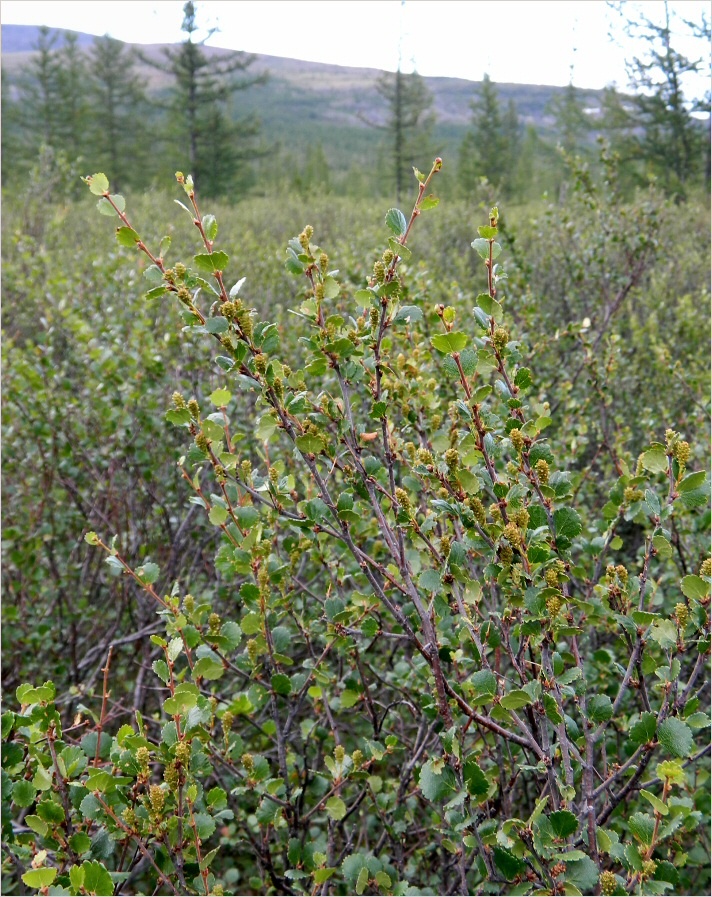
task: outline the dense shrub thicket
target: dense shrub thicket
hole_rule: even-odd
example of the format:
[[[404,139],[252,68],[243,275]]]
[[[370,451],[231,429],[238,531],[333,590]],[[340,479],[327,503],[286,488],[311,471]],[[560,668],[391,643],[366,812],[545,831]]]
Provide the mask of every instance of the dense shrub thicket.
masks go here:
[[[440,159],[422,176],[411,216],[332,201],[305,210],[296,203],[255,202],[204,214],[188,177],[178,176],[184,211],[168,232],[152,230],[176,206],[161,194],[125,202],[99,173],[86,180],[102,211],[119,218],[115,249],[85,209],[59,202],[47,168],[35,171],[17,225],[4,215],[4,682],[15,698],[2,715],[4,893],[496,894],[705,893],[709,889],[709,552],[708,251],[706,212],[646,192],[625,204],[617,194],[615,161],[604,156],[600,185],[579,166],[566,205],[501,214],[493,205],[434,207]]]

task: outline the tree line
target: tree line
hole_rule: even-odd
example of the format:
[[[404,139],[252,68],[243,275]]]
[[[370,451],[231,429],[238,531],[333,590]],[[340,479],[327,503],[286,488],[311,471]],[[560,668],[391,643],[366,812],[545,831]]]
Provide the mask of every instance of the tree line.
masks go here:
[[[289,189],[308,192],[318,181],[320,191],[340,189],[331,179],[329,157],[318,140],[299,154],[270,145],[255,113],[239,115],[238,95],[265,83],[269,73],[252,71],[256,56],[239,51],[211,57],[197,39],[196,4],[186,2],[182,27],[186,39],[158,60],[107,36],[95,39],[88,54],[79,49],[77,34],[40,29],[34,57],[11,91],[3,78],[2,142],[3,180],[28,168],[43,145],[111,172],[120,189],[148,187],[167,163],[189,168],[202,195],[212,196],[229,191],[242,195],[253,187],[257,162],[264,158],[272,171],[272,184],[287,176]],[[500,196],[527,198],[563,189],[567,181],[567,157],[597,158],[596,137],[604,137],[619,158],[622,177],[630,189],[654,179],[670,194],[683,198],[690,187],[710,184],[709,95],[687,98],[682,85],[687,74],[700,73],[710,60],[689,59],[674,48],[674,29],[667,6],[663,25],[646,18],[624,23],[630,32],[636,32],[644,52],[629,62],[630,96],[607,87],[598,110],[586,109],[582,93],[571,83],[548,105],[553,128],[547,135],[532,125],[524,126],[514,101],[503,102],[496,84],[486,75],[472,97],[469,127],[459,142],[456,177],[450,179],[450,189],[470,199],[489,184]],[[387,111],[379,122],[364,116],[363,123],[378,130],[390,189],[398,202],[409,184],[414,164],[444,150],[442,135],[437,132],[433,95],[419,73],[399,71],[383,73],[374,86]],[[148,91],[138,67],[140,62],[163,73],[165,85]],[[709,46],[710,22],[681,22],[682,27]]]

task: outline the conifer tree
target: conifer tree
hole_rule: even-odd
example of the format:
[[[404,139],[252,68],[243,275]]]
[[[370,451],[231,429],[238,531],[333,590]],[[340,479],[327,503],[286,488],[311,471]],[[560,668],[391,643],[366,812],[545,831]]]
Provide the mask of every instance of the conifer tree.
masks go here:
[[[477,97],[470,103],[472,112],[471,127],[460,145],[459,176],[462,189],[467,193],[471,193],[483,177],[493,185],[505,191],[512,191],[518,157],[518,149],[520,142],[520,125],[515,105],[511,101],[506,112],[502,112],[498,90],[486,73]]]
[[[653,174],[668,192],[684,197],[685,184],[700,178],[707,168],[709,153],[709,127],[696,120],[692,113],[709,111],[709,95],[691,99],[685,95],[683,83],[687,74],[702,72],[703,56],[693,61],[674,48],[672,13],[667,1],[664,5],[664,21],[658,24],[646,15],[626,20],[626,31],[647,44],[647,54],[632,58],[628,66],[630,85],[635,91],[630,119],[631,134],[641,159],[647,164],[645,174]],[[699,50],[708,56],[710,31],[708,22],[704,18],[701,24],[682,21],[682,25],[704,42]],[[619,5],[621,15],[626,16],[625,6]]]
[[[194,39],[198,28],[196,20],[196,5],[190,0],[184,4],[182,29],[186,37],[177,50],[164,50],[165,61],[159,63],[142,54],[143,61],[170,74],[173,79],[172,97],[169,106],[171,121],[178,125],[183,159],[175,159],[176,165],[188,168],[204,196],[210,196],[238,185],[240,178],[244,181],[249,160],[258,152],[255,141],[259,131],[259,121],[249,116],[234,121],[230,101],[234,94],[265,82],[266,74],[245,76],[257,57],[241,52],[231,52],[226,56],[208,55],[203,46],[206,39],[199,42]]]
[[[550,103],[550,111],[554,114],[559,144],[567,154],[580,154],[585,151],[586,140],[590,131],[590,123],[586,115],[581,99],[580,93],[571,80],[563,92],[556,95]]]
[[[399,66],[395,73],[384,72],[376,83],[376,90],[387,103],[388,110],[385,124],[378,124],[364,118],[368,125],[387,131],[396,201],[399,205],[412,177],[412,170],[421,158],[433,155],[431,130],[434,123],[434,116],[431,111],[434,97],[418,72],[404,73]]]
[[[136,55],[121,42],[106,35],[94,41],[89,62],[89,70],[91,81],[91,129],[94,155],[97,165],[115,173],[114,179],[118,189],[129,180],[134,185],[141,182],[140,172],[144,170],[145,142],[142,129],[135,128],[136,115],[147,114],[149,108],[141,82],[135,69]]]
[[[51,31],[48,27],[42,26],[39,30],[36,44],[33,48],[35,52],[19,82],[16,121],[22,136],[22,142],[28,147],[36,150],[41,143],[56,147],[60,138],[61,119],[60,98],[60,63],[58,49],[59,33]],[[3,106],[7,96],[3,91]]]
[[[86,156],[89,115],[89,106],[87,96],[88,71],[86,58],[79,46],[77,32],[66,32],[64,42],[58,52],[57,82],[58,126],[61,148],[73,159]]]

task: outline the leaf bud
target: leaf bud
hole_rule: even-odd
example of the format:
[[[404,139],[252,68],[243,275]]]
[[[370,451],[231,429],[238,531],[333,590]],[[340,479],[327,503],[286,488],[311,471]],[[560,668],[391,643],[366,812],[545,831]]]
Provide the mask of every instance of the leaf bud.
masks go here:
[[[538,479],[541,484],[547,484],[549,480],[550,469],[547,461],[542,458],[535,463],[534,469]]]
[[[36,853],[31,862],[32,869],[36,869],[43,868],[45,864],[47,857],[47,850],[41,850]]]

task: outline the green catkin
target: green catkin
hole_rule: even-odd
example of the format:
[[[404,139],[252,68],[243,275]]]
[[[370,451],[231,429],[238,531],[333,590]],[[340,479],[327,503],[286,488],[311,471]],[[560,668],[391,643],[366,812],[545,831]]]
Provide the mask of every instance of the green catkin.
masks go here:
[[[615,874],[610,871],[603,871],[600,876],[600,881],[601,891],[603,895],[614,895],[618,887]]]
[[[509,341],[509,333],[505,328],[499,327],[495,329],[495,330],[492,336],[492,341],[499,354],[503,351]]]
[[[539,459],[535,464],[534,469],[539,482],[544,485],[548,484],[550,472],[549,465],[545,459]]]
[[[509,436],[513,446],[518,453],[521,453],[525,446],[525,440],[520,429],[515,428],[510,431]]]

